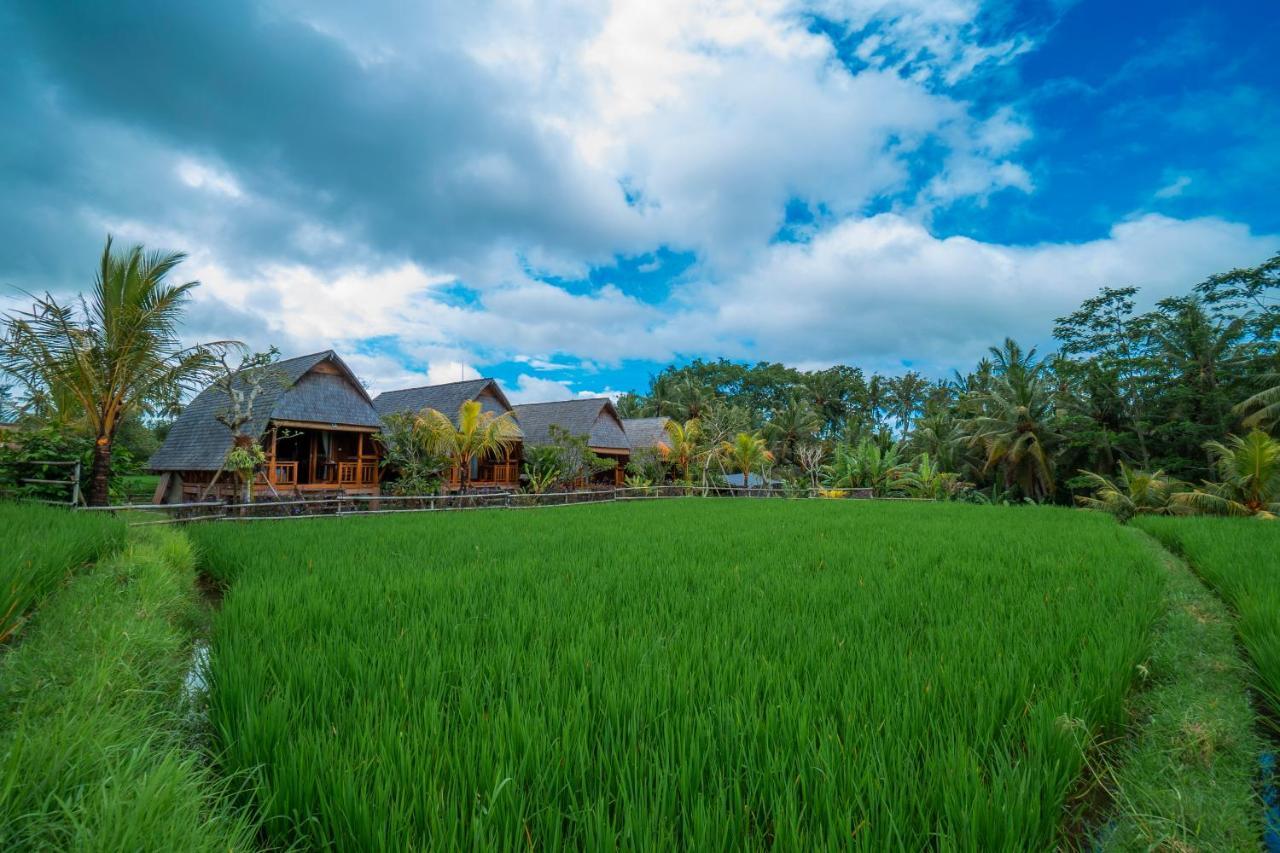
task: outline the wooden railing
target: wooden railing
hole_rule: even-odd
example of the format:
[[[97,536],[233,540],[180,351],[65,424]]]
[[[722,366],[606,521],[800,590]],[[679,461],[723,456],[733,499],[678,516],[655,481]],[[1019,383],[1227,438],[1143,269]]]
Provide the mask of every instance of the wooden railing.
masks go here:
[[[297,461],[276,461],[271,468],[271,481],[274,485],[281,486],[279,485],[289,486],[296,485],[298,465]]]
[[[482,463],[479,467],[477,476],[470,479],[469,484],[473,486],[508,485],[519,483],[519,462],[512,461],[499,463]],[[449,470],[447,477],[447,482],[450,487],[455,488],[461,486],[460,470],[455,467]]]
[[[351,461],[347,462],[339,462],[337,466],[337,483],[342,486],[355,485],[373,485],[378,482],[376,462],[362,461]]]

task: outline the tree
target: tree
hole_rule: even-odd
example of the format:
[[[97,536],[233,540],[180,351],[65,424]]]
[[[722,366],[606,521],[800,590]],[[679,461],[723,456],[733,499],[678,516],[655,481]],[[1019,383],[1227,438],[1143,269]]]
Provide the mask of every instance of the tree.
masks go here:
[[[209,491],[223,471],[232,472],[240,482],[245,503],[252,502],[254,472],[267,459],[258,435],[244,432],[244,427],[254,422],[254,408],[258,398],[268,386],[281,384],[286,380],[273,366],[280,353],[274,346],[267,351],[243,355],[235,368],[228,361],[228,353],[224,351],[218,356],[218,373],[210,387],[226,397],[226,406],[215,413],[214,418],[228,428],[232,438],[232,445],[225,457],[219,471],[214,475],[205,491]]]
[[[1280,419],[1280,372],[1263,375],[1263,379],[1269,383],[1267,387],[1243,401],[1232,410],[1237,414],[1244,415],[1243,425],[1250,428],[1273,427]]]
[[[1119,475],[1113,479],[1091,472],[1080,472],[1094,492],[1092,496],[1077,496],[1076,500],[1081,506],[1110,513],[1124,523],[1136,515],[1171,515],[1179,509],[1173,498],[1182,488],[1181,482],[1167,476],[1163,471],[1145,472],[1130,468],[1122,462]]]
[[[665,444],[667,461],[677,467],[681,472],[682,480],[687,486],[690,482],[690,468],[698,452],[701,435],[701,422],[697,419],[689,419],[682,424],[674,420],[668,420],[664,427],[667,440]]]
[[[439,488],[441,476],[450,464],[448,459],[434,451],[423,432],[416,428],[417,415],[410,412],[396,412],[382,416],[383,428],[376,436],[383,449],[382,468],[395,472],[395,478],[385,485],[394,494],[405,496],[431,494]]]
[[[992,389],[981,396],[980,403],[983,413],[970,420],[967,426],[970,446],[983,448],[985,454],[984,471],[1002,470],[1005,487],[1018,486],[1024,496],[1039,501],[1053,494],[1055,489],[1053,447],[1062,438],[1050,428],[1052,405],[1037,368],[1013,371],[1012,377],[1003,374],[993,382]]]
[[[472,462],[478,459],[506,454],[520,441],[521,431],[510,411],[499,415],[484,411],[479,401],[467,400],[459,409],[456,422],[448,416],[434,409],[426,408],[419,413],[415,422],[415,428],[424,438],[426,447],[450,460],[459,475],[460,490],[466,492],[470,482]]]
[[[764,429],[765,436],[772,442],[776,459],[780,464],[792,464],[795,460],[795,450],[800,444],[810,440],[821,427],[821,421],[807,400],[794,392],[782,407],[772,412]]]
[[[1259,430],[1253,430],[1244,437],[1232,436],[1225,443],[1211,442],[1207,445],[1219,482],[1205,482],[1200,489],[1175,495],[1174,501],[1199,513],[1274,518],[1280,513],[1280,442]]]
[[[89,495],[91,505],[105,505],[109,499],[113,445],[118,426],[130,415],[172,408],[181,395],[205,384],[215,367],[217,353],[233,343],[229,340],[183,348],[177,333],[195,280],[173,286],[166,278],[185,257],[182,253],[145,252],[140,245],[116,252],[109,236],[102,254],[91,298],[64,305],[48,293],[36,299],[33,309],[4,317],[4,338],[0,348],[0,368],[15,378],[29,395],[51,395],[74,400],[95,443]]]
[[[900,376],[888,380],[888,393],[890,414],[898,423],[902,436],[906,437],[910,432],[915,418],[922,408],[930,383],[918,372],[910,371]]]
[[[822,444],[814,443],[809,443],[797,447],[796,457],[798,464],[808,480],[810,490],[816,492],[819,486],[822,467],[826,454],[826,449]]]
[[[742,474],[744,487],[750,487],[750,474],[756,469],[760,469],[762,473],[767,463],[772,462],[773,456],[767,448],[765,440],[756,434],[740,432],[730,441],[722,442],[719,453],[732,470]]]
[[[902,455],[902,446],[896,442],[886,448],[872,438],[864,438],[854,445],[840,445],[835,450],[832,463],[827,467],[827,483],[830,487],[840,489],[871,489],[875,496],[881,497],[904,492],[911,483],[911,468]]]

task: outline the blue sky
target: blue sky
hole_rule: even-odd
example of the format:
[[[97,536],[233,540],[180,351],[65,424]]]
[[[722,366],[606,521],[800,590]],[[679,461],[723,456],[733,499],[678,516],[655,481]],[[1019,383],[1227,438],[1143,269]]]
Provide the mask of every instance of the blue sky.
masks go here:
[[[1224,268],[1257,263],[1280,249],[1280,72],[1280,13],[1266,0],[1205,3],[1139,0],[763,0],[750,6],[691,0],[622,0],[528,4],[378,3],[230,0],[217,6],[130,1],[76,7],[22,0],[0,9],[1,210],[0,284],[65,293],[85,287],[104,234],[189,252],[185,273],[202,281],[189,333],[277,345],[287,354],[335,347],[375,389],[494,374],[521,400],[639,389],[665,364],[697,357],[776,360],[807,368],[842,362],[890,373],[914,366],[937,375],[967,364],[1007,333],[1046,348],[1052,321],[1103,285],[1138,285],[1152,303]]]

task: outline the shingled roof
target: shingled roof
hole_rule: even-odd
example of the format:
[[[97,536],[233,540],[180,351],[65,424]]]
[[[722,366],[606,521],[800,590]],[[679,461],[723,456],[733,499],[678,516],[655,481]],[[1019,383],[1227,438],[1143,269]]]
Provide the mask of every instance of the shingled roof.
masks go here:
[[[556,425],[573,435],[587,436],[589,447],[613,450],[630,450],[631,446],[616,410],[609,398],[585,398],[562,401],[521,405],[514,409],[525,436],[525,444],[532,446],[552,444],[551,426]]]
[[[666,431],[666,425],[670,419],[666,417],[652,417],[650,418],[631,418],[622,420],[625,431],[631,445],[632,449],[653,448],[669,444],[669,438]]]
[[[271,367],[270,376],[254,405],[254,420],[243,428],[247,434],[262,435],[271,419],[326,425],[380,428],[381,421],[368,395],[345,363],[331,350],[279,361]],[[230,430],[215,417],[229,407],[225,392],[211,386],[200,393],[185,409],[171,428],[162,447],[151,458],[148,467],[153,470],[218,470],[221,466],[233,440]],[[326,360],[338,368],[339,374],[310,372]]]
[[[482,402],[482,410],[500,414],[512,411],[512,407],[496,381],[490,378],[481,378],[437,385],[387,391],[379,394],[372,403],[380,416],[408,412],[415,413],[428,408],[447,414],[455,420],[463,403],[478,399]]]

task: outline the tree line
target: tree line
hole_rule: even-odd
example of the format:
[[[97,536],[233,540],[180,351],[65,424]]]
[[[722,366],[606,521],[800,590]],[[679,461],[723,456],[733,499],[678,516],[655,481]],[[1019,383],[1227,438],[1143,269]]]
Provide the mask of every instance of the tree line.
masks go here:
[[[723,359],[668,367],[652,378],[645,392],[624,394],[618,405],[624,417],[665,416],[700,433],[704,456],[740,434],[758,437],[768,448],[760,469],[781,480],[874,488],[878,492],[971,492],[993,500],[1070,502],[1097,492],[1103,484],[1126,491],[1130,477],[1154,476],[1170,495],[1185,494],[1169,506],[1251,513],[1272,511],[1280,497],[1280,452],[1271,434],[1280,418],[1280,256],[1261,264],[1217,274],[1146,311],[1138,310],[1138,287],[1105,287],[1071,313],[1054,320],[1054,351],[1045,354],[1006,337],[968,370],[930,379],[916,370],[889,377],[844,364],[807,372],[776,363],[744,364]],[[1258,472],[1248,486],[1228,486],[1251,461]]]

